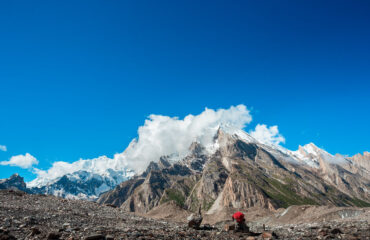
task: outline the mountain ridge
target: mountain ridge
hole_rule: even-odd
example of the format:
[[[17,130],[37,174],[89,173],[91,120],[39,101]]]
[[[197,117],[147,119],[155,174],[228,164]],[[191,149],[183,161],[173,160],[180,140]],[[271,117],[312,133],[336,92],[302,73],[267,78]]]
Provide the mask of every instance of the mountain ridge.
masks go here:
[[[340,156],[334,156],[312,144],[306,145],[300,148],[302,157],[293,152],[278,146],[269,146],[254,139],[245,132],[241,137],[233,132],[227,132],[220,127],[215,136],[214,145],[219,147],[215,152],[204,151],[205,147],[197,146],[182,160],[166,166],[160,166],[156,163],[152,162],[144,174],[135,176],[130,183],[123,183],[114,189],[105,193],[98,199],[98,203],[113,203],[127,211],[145,213],[157,206],[173,199],[180,206],[187,210],[194,211],[200,207],[206,212],[215,213],[225,208],[244,209],[256,206],[273,210],[283,207],[305,204],[347,206],[370,206],[369,191],[369,179],[360,176],[366,175],[366,168],[356,168],[350,159]],[[136,184],[135,188],[122,194],[121,189],[127,189],[128,184]],[[182,174],[170,174],[180,169]],[[333,162],[337,157],[342,161]]]
[[[240,203],[227,199],[236,192],[235,185],[247,192],[240,194],[248,204],[242,206],[247,207],[255,204],[272,209],[286,204],[273,203],[272,199],[276,197],[271,191],[277,193],[276,188],[285,187],[287,179],[273,177],[271,171],[278,175],[282,172],[287,176],[304,175],[309,184],[304,184],[307,188],[314,180],[322,194],[326,188],[334,187],[335,196],[342,192],[347,200],[351,196],[360,201],[368,200],[369,188],[368,190],[370,154],[366,152],[350,157],[339,155],[333,155],[311,143],[301,146],[294,152],[278,145],[262,143],[244,131],[226,124],[222,124],[216,129],[213,140],[205,145],[195,139],[190,145],[186,154],[175,153],[161,157],[151,162],[145,170],[139,174],[120,165],[121,162],[116,159],[111,159],[104,171],[95,172],[96,166],[102,165],[103,161],[87,165],[89,170],[81,170],[64,175],[48,182],[44,179],[38,184],[36,179],[24,189],[36,193],[50,194],[66,198],[96,200],[103,202],[107,201],[120,207],[129,197],[131,202],[124,205],[130,212],[135,201],[134,195],[122,199],[122,194],[131,195],[140,185],[144,194],[154,190],[154,195],[147,195],[156,199],[154,204],[149,201],[145,204],[152,207],[164,202],[177,194],[180,188],[182,197],[191,194],[201,196],[207,206],[214,202],[218,204],[228,202],[234,207],[238,207]],[[192,185],[197,183],[202,185],[215,184],[217,190],[203,189],[204,190],[195,189]],[[185,197],[177,201],[194,210],[194,200]],[[105,196],[112,192],[117,187],[122,192],[113,194],[118,199],[108,201]],[[153,189],[153,183],[164,184],[164,183],[181,185],[175,192],[170,186],[162,185]],[[306,189],[298,202],[305,202],[310,191]],[[245,181],[241,182],[231,176],[240,174]],[[267,191],[258,184],[265,184],[271,188]],[[247,173],[255,178],[248,181]],[[129,144],[128,149],[135,145],[134,141]],[[203,178],[207,178],[207,182],[198,182]],[[253,196],[253,191],[255,200],[245,196]],[[244,172],[237,169],[244,168]],[[334,205],[344,201],[337,201]],[[260,173],[254,177],[255,172]],[[88,163],[83,162],[83,167]],[[99,161],[104,159],[99,157]],[[108,193],[100,196],[104,192]]]

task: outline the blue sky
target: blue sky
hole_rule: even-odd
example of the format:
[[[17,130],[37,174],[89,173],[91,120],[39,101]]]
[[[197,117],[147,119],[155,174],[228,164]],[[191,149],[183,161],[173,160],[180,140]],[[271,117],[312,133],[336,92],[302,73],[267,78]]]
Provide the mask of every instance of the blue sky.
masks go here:
[[[0,151],[0,161],[6,161],[15,155],[29,153],[38,158],[40,169],[47,169],[55,161],[71,161],[122,152],[126,147],[148,115],[153,113],[183,118],[190,113],[199,114],[206,107],[216,109],[244,103],[251,111],[253,120],[248,129],[259,123],[278,125],[280,133],[286,138],[285,148],[296,149],[300,145],[312,142],[332,153],[352,154],[370,150],[370,97],[370,14],[370,3],[365,1],[78,1],[5,1],[0,4],[0,102],[0,145],[7,146],[7,151]],[[0,166],[0,179],[17,172],[31,180],[34,176],[27,170],[15,167]]]

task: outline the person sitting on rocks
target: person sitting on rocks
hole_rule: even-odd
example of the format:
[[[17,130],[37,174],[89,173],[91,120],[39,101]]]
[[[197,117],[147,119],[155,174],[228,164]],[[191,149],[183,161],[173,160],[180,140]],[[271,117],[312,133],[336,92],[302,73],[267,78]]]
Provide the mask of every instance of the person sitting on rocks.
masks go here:
[[[246,227],[244,215],[242,212],[238,211],[232,215],[232,218],[235,224],[235,231],[242,232],[249,232],[249,228],[247,225]]]

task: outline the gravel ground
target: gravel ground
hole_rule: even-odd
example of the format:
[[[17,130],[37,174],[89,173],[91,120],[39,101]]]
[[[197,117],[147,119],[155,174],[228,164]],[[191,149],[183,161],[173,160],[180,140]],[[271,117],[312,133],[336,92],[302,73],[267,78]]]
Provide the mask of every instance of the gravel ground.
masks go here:
[[[37,195],[30,195],[23,192],[11,190],[0,190],[0,240],[11,239],[85,239],[89,240],[110,239],[224,239],[262,239],[262,235],[252,237],[250,234],[223,231],[225,223],[221,223],[204,230],[188,229],[185,224],[168,221],[156,220],[139,216],[124,212],[120,209],[87,201],[61,199],[53,196]],[[352,239],[370,239],[370,228],[367,221],[347,223],[333,222],[322,224],[314,224],[288,225],[265,227],[270,231],[263,234],[266,239]],[[261,232],[261,226],[250,223],[251,229],[256,232]],[[275,238],[271,233],[277,234]]]

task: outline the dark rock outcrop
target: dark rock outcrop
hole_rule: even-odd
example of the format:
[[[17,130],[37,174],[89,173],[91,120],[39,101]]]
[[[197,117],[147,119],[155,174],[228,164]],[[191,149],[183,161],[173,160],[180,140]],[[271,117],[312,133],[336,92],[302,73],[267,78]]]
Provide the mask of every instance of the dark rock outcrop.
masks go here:
[[[22,177],[18,174],[13,174],[13,175],[6,179],[1,179],[0,182],[0,189],[8,189],[19,190],[30,193],[30,191],[27,187],[24,181],[24,178]]]

